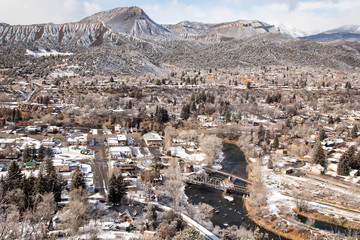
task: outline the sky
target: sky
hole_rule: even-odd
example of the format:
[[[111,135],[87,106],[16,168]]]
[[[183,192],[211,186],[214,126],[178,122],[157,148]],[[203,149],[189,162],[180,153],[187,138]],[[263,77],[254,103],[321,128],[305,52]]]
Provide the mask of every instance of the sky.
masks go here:
[[[107,10],[119,7],[136,6],[143,8],[147,15],[156,22],[162,24],[177,23],[185,20],[202,22],[207,23],[215,23],[242,20],[260,20],[277,26],[280,24],[299,29],[308,33],[315,33],[324,31],[344,25],[360,25],[360,0],[197,0],[193,1],[187,0],[0,0],[0,22],[11,24],[25,24],[46,23],[50,22],[57,23],[62,23],[76,21],[80,20],[85,17],[100,11]]]

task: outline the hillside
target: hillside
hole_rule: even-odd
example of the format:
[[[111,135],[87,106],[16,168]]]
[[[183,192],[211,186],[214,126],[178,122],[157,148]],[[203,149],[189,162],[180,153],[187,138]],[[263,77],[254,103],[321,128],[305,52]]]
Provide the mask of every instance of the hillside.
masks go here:
[[[357,45],[347,44],[321,44],[311,40],[299,40],[291,37],[289,33],[266,23],[255,20],[250,21],[242,20],[232,22],[213,24],[186,21],[171,25],[161,25],[153,21],[141,8],[135,7],[115,9],[94,14],[78,22],[60,24],[14,25],[0,24],[0,63],[2,67],[18,65],[29,60],[30,56],[25,56],[27,49],[35,52],[42,49],[55,50],[59,52],[69,52],[74,54],[66,57],[74,64],[81,66],[83,74],[113,73],[118,74],[142,74],[146,72],[160,73],[164,71],[161,66],[169,64],[179,67],[210,67],[232,68],[238,66],[286,65],[319,66],[340,69],[353,69],[360,66],[360,58]]]

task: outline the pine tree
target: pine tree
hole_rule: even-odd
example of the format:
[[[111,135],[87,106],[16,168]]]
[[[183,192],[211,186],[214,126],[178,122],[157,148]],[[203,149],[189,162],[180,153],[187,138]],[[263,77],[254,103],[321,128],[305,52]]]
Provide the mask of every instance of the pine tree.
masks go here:
[[[354,125],[351,131],[351,136],[354,140],[355,139],[358,137],[358,129],[357,125]]]
[[[114,205],[118,205],[120,204],[122,199],[126,192],[126,185],[121,175],[115,176],[113,173],[109,181],[108,188],[108,202],[112,203]]]
[[[71,185],[70,189],[71,191],[75,189],[81,188],[86,189],[85,187],[85,183],[82,172],[81,171],[79,167],[77,166],[72,175]]]
[[[273,141],[272,146],[275,150],[276,149],[279,147],[279,141],[277,136],[276,135],[274,140]]]
[[[44,160],[45,156],[45,152],[46,150],[44,146],[42,145],[41,145],[38,151],[37,160],[37,161],[42,162]]]
[[[44,194],[44,193],[49,191],[49,186],[47,180],[47,179],[43,174],[42,170],[40,170],[38,175],[35,181],[35,193],[40,195]]]
[[[350,168],[355,169],[360,169],[360,152],[358,152],[350,162],[349,164]]]
[[[321,141],[325,139],[326,138],[325,131],[322,127],[319,132],[319,140]]]
[[[45,167],[46,175],[47,177],[51,175],[54,171],[55,173],[55,169],[53,165],[53,160],[49,157],[47,157],[45,161]]]
[[[185,104],[182,108],[181,110],[180,117],[185,120],[187,120],[190,116],[190,106],[187,104]]]
[[[338,175],[348,176],[349,174],[349,170],[348,165],[347,163],[343,161],[339,161],[337,171]]]
[[[320,141],[318,141],[315,145],[313,149],[312,163],[313,162],[315,164],[320,164],[322,166],[326,165],[325,164],[325,154],[324,152]]]
[[[6,191],[10,191],[15,189],[19,187],[20,182],[22,178],[22,175],[21,170],[19,166],[16,162],[17,161],[12,161],[9,166],[5,182],[6,190]]]
[[[25,208],[28,209],[32,209],[34,205],[35,195],[35,182],[36,180],[32,173],[32,171],[30,175],[27,179],[25,176],[22,179],[21,187],[24,193],[25,197],[24,202],[25,200]]]
[[[29,162],[31,160],[32,156],[32,151],[31,149],[27,144],[23,151],[22,158],[23,158],[23,162]]]
[[[351,146],[341,157],[339,162],[338,165],[337,171],[339,175],[341,175],[345,176],[349,175],[349,169],[350,165],[354,159],[355,157],[355,147],[353,146]]]

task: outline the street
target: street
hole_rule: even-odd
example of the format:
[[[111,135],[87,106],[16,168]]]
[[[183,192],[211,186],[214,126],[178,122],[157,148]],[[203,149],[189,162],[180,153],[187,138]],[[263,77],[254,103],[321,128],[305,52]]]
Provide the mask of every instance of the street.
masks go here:
[[[108,164],[107,166],[108,161],[105,150],[105,148],[103,140],[100,140],[100,142],[96,142],[95,147],[94,145],[91,149],[95,151],[95,156],[93,162],[94,183],[96,192],[99,192],[105,196],[105,189],[107,188],[108,180]]]

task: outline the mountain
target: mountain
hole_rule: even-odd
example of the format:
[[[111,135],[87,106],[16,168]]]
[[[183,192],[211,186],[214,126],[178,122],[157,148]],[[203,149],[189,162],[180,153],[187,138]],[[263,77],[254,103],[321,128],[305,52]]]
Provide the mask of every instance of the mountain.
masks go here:
[[[9,44],[13,44],[20,42],[29,44],[33,43],[37,46],[56,49],[61,51],[66,50],[74,50],[78,47],[86,47],[102,45],[105,41],[118,45],[124,42],[124,37],[130,38],[132,37],[139,38],[143,38],[166,35],[169,31],[165,28],[152,20],[144,13],[142,9],[135,7],[119,8],[98,13],[84,19],[78,22],[61,24],[55,24],[51,23],[47,24],[21,25],[12,26],[10,25],[0,25],[0,44],[4,45]]]
[[[286,26],[282,24],[280,24],[277,28],[278,32],[279,32],[284,35],[295,38],[303,37],[308,35],[307,33],[299,29],[292,27]]]
[[[341,27],[333,29],[320,33],[313,35],[312,35],[300,38],[303,39],[312,39],[321,42],[329,42],[339,40],[353,41],[360,42],[360,26],[356,25],[346,25]]]
[[[35,73],[43,76],[42,72],[46,69],[46,73],[51,73],[52,69],[56,69],[56,61],[47,60],[43,61],[37,60],[34,54],[30,56],[26,53],[30,51],[37,52],[43,49],[49,51],[54,50],[60,53],[57,57],[66,57],[68,64],[72,66],[79,66],[76,71],[79,75],[96,74],[130,74],[141,75],[147,72],[164,73],[164,66],[172,65],[177,67],[202,68],[212,67],[231,68],[242,66],[288,65],[315,66],[342,69],[353,69],[360,66],[360,59],[359,46],[345,42],[333,44],[321,44],[312,40],[301,40],[288,36],[297,36],[302,33],[283,27],[278,28],[263,22],[255,20],[251,21],[243,20],[232,22],[213,24],[186,21],[170,25],[161,25],[155,22],[141,9],[137,7],[126,7],[100,12],[76,22],[61,24],[8,25],[0,23],[0,68],[4,68],[25,65],[32,61],[32,65],[27,67],[22,73],[27,74]],[[61,55],[62,51],[74,54]]]
[[[239,20],[239,21],[223,23],[215,24],[208,24],[196,22],[185,21],[177,24],[171,25],[165,25],[165,27],[173,32],[179,33],[181,37],[188,39],[211,39],[222,40],[239,39],[264,33],[278,33],[277,29],[272,25],[259,21],[255,20],[251,21],[243,20]]]
[[[156,23],[151,19],[146,14],[141,8],[135,7],[131,7],[127,8],[118,8],[111,10],[97,13],[80,21],[83,25],[85,23],[90,24],[95,22],[101,23],[106,27],[117,33],[123,33],[137,37],[156,36],[161,36],[169,33],[169,30],[162,26]]]

